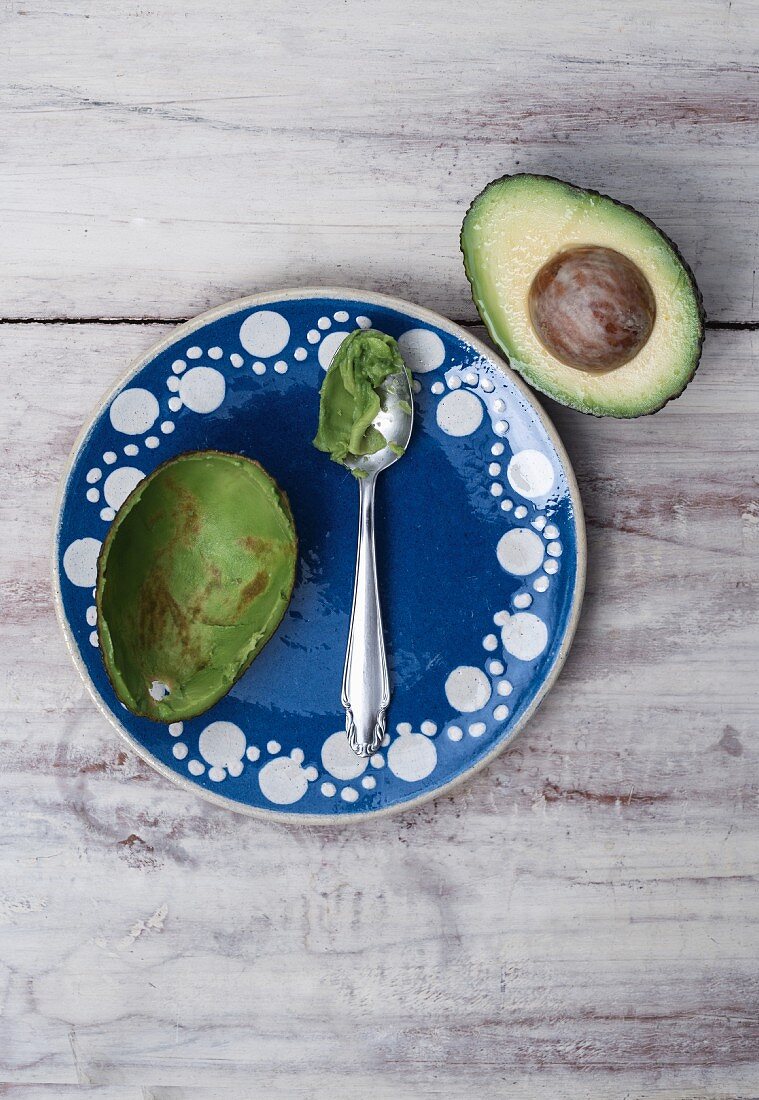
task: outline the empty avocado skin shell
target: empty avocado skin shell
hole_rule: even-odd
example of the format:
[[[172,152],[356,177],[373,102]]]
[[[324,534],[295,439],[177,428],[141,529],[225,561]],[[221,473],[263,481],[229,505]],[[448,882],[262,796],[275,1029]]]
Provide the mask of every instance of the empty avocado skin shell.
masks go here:
[[[187,452],[163,464],[137,485],[120,509],[100,550],[96,594],[100,646],[107,673],[118,698],[132,713],[162,722],[183,721],[206,711],[228,692],[276,630],[288,606],[295,578],[298,542],[287,496],[259,464],[247,458],[218,451]],[[168,686],[169,693],[157,700],[149,692],[154,681]]]
[[[531,386],[564,404],[591,415],[631,418],[656,412],[682,393],[694,376],[700,361],[704,338],[705,315],[702,297],[691,269],[673,241],[650,219],[631,206],[592,189],[578,187],[554,176],[525,173],[507,174],[492,181],[473,199],[463,221],[460,240],[465,269],[475,306],[492,340],[506,356],[511,366],[522,374]],[[662,247],[667,250],[691,296],[692,314],[691,350],[674,383],[668,386],[665,382],[646,396],[638,395],[631,397],[624,392],[625,367],[619,368],[619,393],[612,399],[597,399],[573,389],[571,384],[557,385],[551,374],[552,357],[546,351],[544,363],[527,362],[507,330],[495,321],[481,288],[476,256],[468,235],[474,218],[484,202],[502,185],[518,184],[527,185],[531,183],[545,184],[601,204],[602,210],[610,204],[628,215],[634,215],[641,227],[656,235]],[[558,236],[553,251],[558,254],[567,244]],[[666,303],[658,302],[661,314]],[[654,284],[653,288],[658,300],[658,287]]]

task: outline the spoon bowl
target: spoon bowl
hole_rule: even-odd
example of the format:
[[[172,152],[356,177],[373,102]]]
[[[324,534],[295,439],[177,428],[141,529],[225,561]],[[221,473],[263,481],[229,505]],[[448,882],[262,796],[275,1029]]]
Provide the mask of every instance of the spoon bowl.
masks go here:
[[[409,443],[413,426],[413,397],[411,383],[406,367],[388,376],[378,389],[382,408],[371,424],[386,438],[386,445],[375,453],[346,459],[345,464],[349,469],[361,471],[359,478],[372,478],[401,458]]]

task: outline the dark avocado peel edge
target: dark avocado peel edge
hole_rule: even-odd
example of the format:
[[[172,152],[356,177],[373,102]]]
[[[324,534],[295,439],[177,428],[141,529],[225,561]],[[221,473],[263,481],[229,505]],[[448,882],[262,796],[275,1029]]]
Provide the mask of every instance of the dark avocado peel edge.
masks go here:
[[[191,719],[205,713],[229,692],[272,638],[289,607],[296,578],[298,555],[298,537],[290,504],[286,493],[260,463],[243,455],[212,449],[183,452],[163,462],[136,486],[120,507],[103,542],[98,558],[95,598],[101,653],[107,678],[119,701],[132,713],[160,724]],[[153,699],[147,708],[137,709],[130,705],[132,696],[124,697],[117,682],[119,678],[114,661],[112,666],[112,648],[109,628],[103,614],[103,606],[109,554],[122,523],[153,480],[180,461],[187,459],[203,459],[209,457],[218,457],[254,467],[271,485],[275,491],[277,504],[288,526],[292,549],[288,583],[280,593],[281,606],[266,621],[246,659],[226,681],[221,681],[217,690],[207,695],[200,707],[183,710],[181,714],[170,713],[162,714],[162,701]]]
[[[607,416],[622,419],[634,419],[644,415],[653,415],[682,394],[693,379],[700,363],[705,336],[706,315],[702,295],[692,270],[675,243],[653,220],[632,206],[595,189],[579,187],[555,176],[535,173],[507,173],[490,181],[472,200],[463,219],[459,239],[460,248],[473,302],[490,338],[505,357],[507,364],[520,373],[530,386],[554,400],[582,412],[601,418]],[[477,274],[471,269],[464,240],[468,220],[491,189],[499,184],[520,179],[542,181],[557,184],[573,193],[579,193],[606,201],[632,214],[656,233],[670,250],[689,282],[695,301],[699,322],[698,337],[689,374],[679,388],[666,395],[657,406],[637,412],[626,413],[620,412],[610,413],[601,409],[576,403],[570,394],[558,392],[546,386],[536,374],[519,361],[499,335],[498,328],[491,320],[487,307],[477,293]],[[561,242],[557,242],[557,252],[561,247]]]

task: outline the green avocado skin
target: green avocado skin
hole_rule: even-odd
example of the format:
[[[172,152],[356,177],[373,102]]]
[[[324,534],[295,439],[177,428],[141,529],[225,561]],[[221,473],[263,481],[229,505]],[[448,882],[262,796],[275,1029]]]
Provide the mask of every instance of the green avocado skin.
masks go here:
[[[185,453],[162,465],[138,485],[117,513],[100,553],[96,594],[100,647],[108,676],[120,701],[135,714],[166,723],[200,715],[226,694],[273,634],[288,606],[295,578],[298,541],[287,497],[259,464],[245,457],[213,451]],[[156,683],[167,686],[169,692],[159,699]]]
[[[598,417],[634,418],[658,412],[670,401],[680,396],[694,376],[699,364],[704,341],[706,317],[701,293],[691,269],[674,242],[649,218],[633,207],[592,189],[583,189],[551,175],[516,173],[494,179],[473,199],[463,221],[460,238],[460,246],[474,304],[492,340],[506,356],[510,366],[521,373],[531,386],[564,405]],[[691,300],[691,319],[689,330],[680,336],[681,352],[668,381],[666,374],[645,398],[629,398],[621,384],[613,402],[606,404],[586,400],[569,388],[556,385],[550,375],[540,362],[531,362],[509,333],[493,320],[487,294],[481,284],[478,253],[473,231],[478,214],[482,209],[508,195],[531,188],[533,184],[537,187],[552,188],[557,197],[582,198],[598,209],[602,217],[613,217],[615,210],[629,221],[637,219],[641,231],[658,247],[669,254],[672,267]],[[556,240],[556,252],[562,249],[562,240]]]
[[[386,438],[371,424],[380,410],[380,397],[377,391],[388,376],[404,369],[404,363],[396,341],[391,337],[372,329],[357,329],[344,340],[335,354],[321,387],[318,428],[314,443],[315,448],[329,454],[333,461],[342,464],[348,459],[376,453],[386,445]]]

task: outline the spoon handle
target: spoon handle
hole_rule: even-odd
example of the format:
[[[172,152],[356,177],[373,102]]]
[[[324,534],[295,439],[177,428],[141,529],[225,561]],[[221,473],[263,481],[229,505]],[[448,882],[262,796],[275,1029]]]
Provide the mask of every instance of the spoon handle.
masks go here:
[[[359,528],[352,611],[342,687],[342,702],[346,712],[346,731],[351,748],[359,757],[371,756],[380,746],[385,734],[385,713],[390,697],[385,648],[377,582],[374,530],[374,498],[375,476],[371,476],[359,481]]]

